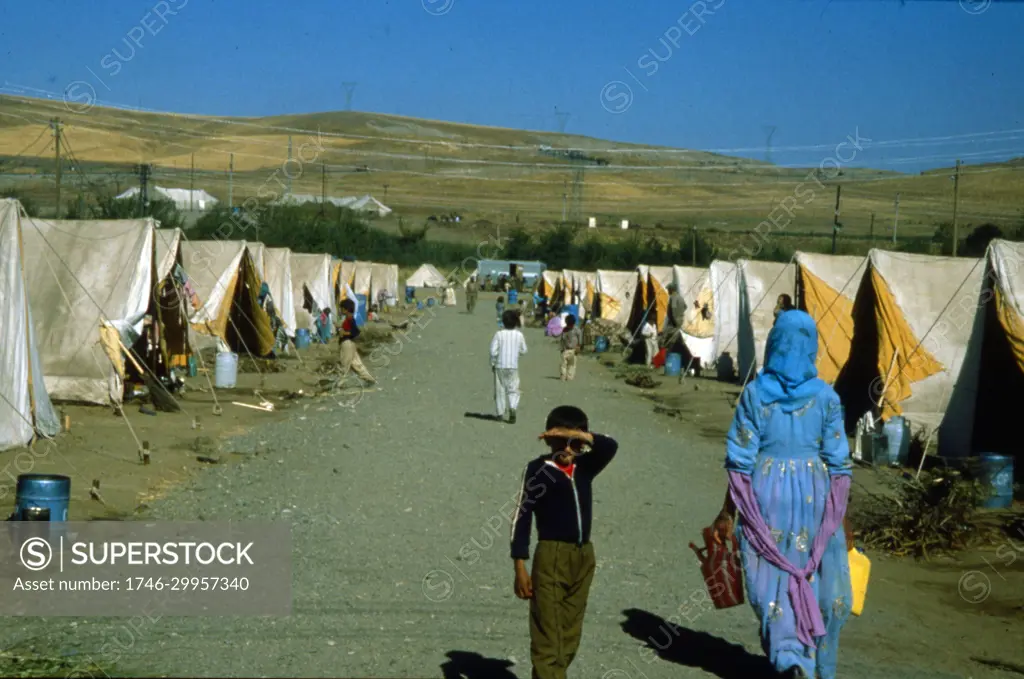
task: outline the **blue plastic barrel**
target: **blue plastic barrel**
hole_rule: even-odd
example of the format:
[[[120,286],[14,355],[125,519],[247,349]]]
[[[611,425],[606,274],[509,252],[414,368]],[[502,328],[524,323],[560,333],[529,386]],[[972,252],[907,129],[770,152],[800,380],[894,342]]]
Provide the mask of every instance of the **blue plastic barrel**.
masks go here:
[[[235,388],[237,377],[238,355],[231,352],[219,352],[216,357],[215,372],[215,388]]]
[[[429,307],[433,307],[436,303],[436,299],[432,297],[428,297],[426,301],[426,305]]]
[[[667,353],[665,361],[664,372],[665,376],[676,376],[680,375],[682,364],[682,354],[676,353]]]
[[[311,338],[310,331],[306,328],[298,328],[295,333],[294,344],[297,349],[305,349],[309,347],[311,343]]]
[[[411,302],[415,297],[415,287],[411,286],[406,286],[405,291],[406,302]]]
[[[983,487],[992,493],[981,503],[983,507],[991,509],[1003,509],[1011,507],[1013,500],[1014,467],[1012,457],[984,452],[980,457],[980,481]]]
[[[71,482],[70,478],[62,475],[40,474],[24,474],[17,477],[15,515],[18,520],[23,520],[23,511],[33,508],[49,509],[50,522],[60,522],[67,521]]]
[[[508,305],[512,305],[517,304],[518,300],[518,291],[514,289],[510,289],[507,294],[507,301]]]
[[[884,423],[883,430],[887,440],[889,463],[894,466],[905,466],[909,461],[909,454],[910,434],[909,423],[902,416],[894,416]]]
[[[357,301],[355,319],[357,326],[364,326],[367,321],[368,312],[367,301],[367,296],[362,294],[356,294]]]
[[[595,341],[595,351],[598,353],[602,353],[607,351],[609,347],[609,342],[607,336],[598,336]]]
[[[422,310],[424,307],[424,303],[421,301],[417,301],[416,304],[416,306],[418,310]]]

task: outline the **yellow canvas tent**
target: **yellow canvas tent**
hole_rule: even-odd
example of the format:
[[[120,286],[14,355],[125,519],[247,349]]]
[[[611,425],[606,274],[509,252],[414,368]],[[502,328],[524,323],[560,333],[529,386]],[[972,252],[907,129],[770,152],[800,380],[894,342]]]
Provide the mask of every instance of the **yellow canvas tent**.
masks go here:
[[[192,315],[191,321],[196,343],[201,346],[210,346],[222,341],[232,352],[264,356],[270,353],[275,342],[268,315],[260,306],[258,300],[261,284],[254,261],[245,241],[187,241],[181,245],[184,266],[192,284],[202,302],[202,307]]]
[[[835,385],[846,407],[848,421],[854,420],[878,403],[884,418],[903,413],[915,428],[933,430],[939,425],[964,362],[968,341],[975,323],[985,269],[984,260],[909,254],[871,250],[864,279],[858,290],[854,305],[854,329],[849,356]]]
[[[619,271],[597,270],[597,293],[598,297],[596,314],[599,318],[625,326],[629,321],[633,306],[633,299],[636,293],[639,279],[638,271],[623,272]]]
[[[547,298],[550,304],[556,302],[556,296],[561,292],[561,283],[562,273],[558,271],[546,270],[541,273],[538,284],[538,293]]]
[[[818,376],[829,384],[834,383],[847,360],[853,335],[853,307],[856,294],[867,267],[868,258],[858,256],[837,256],[800,252],[796,253],[797,276],[797,297],[794,303],[814,319],[818,329],[818,351],[817,362]]]

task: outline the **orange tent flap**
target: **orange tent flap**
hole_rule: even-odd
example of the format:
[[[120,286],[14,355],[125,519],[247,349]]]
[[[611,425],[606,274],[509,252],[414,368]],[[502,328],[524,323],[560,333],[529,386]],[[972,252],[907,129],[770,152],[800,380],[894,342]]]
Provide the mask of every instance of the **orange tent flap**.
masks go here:
[[[914,335],[884,278],[872,266],[871,279],[876,299],[875,314],[878,330],[878,368],[884,390],[882,415],[886,418],[902,413],[900,403],[910,397],[912,384],[944,370],[944,368]],[[898,352],[894,364],[892,357]]]
[[[246,286],[247,300],[250,310],[246,314],[251,321],[258,340],[257,356],[265,356],[271,352],[276,341],[270,322],[270,317],[259,304],[259,298],[260,280],[253,266],[244,266],[246,277]]]
[[[663,329],[667,318],[669,295],[667,291],[653,275],[650,279],[652,287],[654,291],[655,302],[656,324],[659,330]]]
[[[614,298],[604,293],[599,293],[599,300],[600,304],[601,318],[607,320],[611,320],[616,318],[621,310],[621,303]]]
[[[1019,368],[1024,372],[1024,318],[1018,315],[1014,307],[1006,298],[1005,294],[1000,290],[999,286],[995,286],[994,297],[998,319],[1007,337],[1008,342],[1015,357]]]
[[[819,377],[830,384],[834,383],[849,356],[853,334],[853,302],[802,266],[799,268],[806,312],[814,319],[818,329],[818,352],[817,365]]]

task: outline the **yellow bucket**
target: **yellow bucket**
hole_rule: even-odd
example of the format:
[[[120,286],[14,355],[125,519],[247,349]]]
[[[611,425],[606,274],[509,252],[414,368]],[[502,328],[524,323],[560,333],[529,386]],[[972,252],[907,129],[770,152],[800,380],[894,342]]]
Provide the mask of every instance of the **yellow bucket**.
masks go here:
[[[867,556],[858,549],[853,549],[848,552],[852,592],[852,614],[860,616],[863,610],[870,573],[871,563]]]

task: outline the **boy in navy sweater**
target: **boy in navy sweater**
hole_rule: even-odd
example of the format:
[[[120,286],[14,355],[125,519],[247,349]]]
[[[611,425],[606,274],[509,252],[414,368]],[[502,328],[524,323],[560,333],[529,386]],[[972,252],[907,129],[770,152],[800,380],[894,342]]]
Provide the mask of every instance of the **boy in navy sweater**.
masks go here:
[[[586,413],[574,406],[558,406],[548,415],[545,432],[539,436],[550,448],[550,453],[527,463],[511,528],[511,552],[515,573],[514,591],[517,597],[530,600],[531,657],[535,679],[563,679],[579,647],[586,604],[596,565],[593,547],[590,541],[592,514],[592,482],[617,453],[617,442],[611,438],[590,432]],[[537,523],[538,541],[533,560],[532,574],[526,570],[533,518]]]

